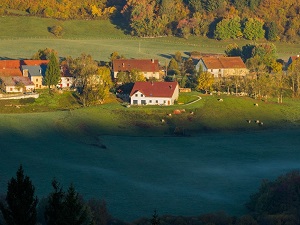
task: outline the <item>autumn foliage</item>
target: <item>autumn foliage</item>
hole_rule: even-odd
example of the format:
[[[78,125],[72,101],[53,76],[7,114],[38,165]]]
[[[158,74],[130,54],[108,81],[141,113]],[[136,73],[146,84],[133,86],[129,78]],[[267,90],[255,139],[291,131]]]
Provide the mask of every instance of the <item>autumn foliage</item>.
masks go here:
[[[152,37],[174,35],[189,39],[189,35],[204,36],[219,39],[243,38],[251,40],[256,40],[264,38],[270,41],[275,41],[279,40],[287,42],[297,42],[300,38],[300,7],[299,0],[98,0],[50,0],[46,1],[40,0],[35,1],[31,0],[2,0],[0,7],[0,14],[8,14],[15,10],[26,11],[29,15],[63,19],[111,19],[132,35],[143,37]]]

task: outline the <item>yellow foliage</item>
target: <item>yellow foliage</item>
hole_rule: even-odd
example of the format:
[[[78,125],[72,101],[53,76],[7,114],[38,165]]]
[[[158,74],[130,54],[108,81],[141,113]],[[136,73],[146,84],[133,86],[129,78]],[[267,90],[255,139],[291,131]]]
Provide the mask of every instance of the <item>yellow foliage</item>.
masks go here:
[[[92,16],[93,15],[95,17],[100,17],[102,13],[100,9],[98,9],[96,5],[91,5]]]

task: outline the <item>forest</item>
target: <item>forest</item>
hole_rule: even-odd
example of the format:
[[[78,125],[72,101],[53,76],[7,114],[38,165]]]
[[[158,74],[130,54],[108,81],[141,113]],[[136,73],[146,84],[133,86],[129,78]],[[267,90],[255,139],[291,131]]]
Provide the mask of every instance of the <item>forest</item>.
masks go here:
[[[188,224],[197,225],[277,225],[283,224],[294,225],[299,224],[300,196],[299,190],[300,180],[300,175],[299,171],[292,171],[280,176],[274,181],[264,180],[256,193],[251,196],[249,201],[246,205],[248,210],[248,214],[238,217],[230,216],[223,212],[210,213],[192,217],[174,216],[169,215],[159,216],[155,209],[151,218],[141,218],[129,223],[117,219],[110,215],[104,199],[100,200],[94,198],[87,201],[77,191],[72,183],[65,191],[55,178],[52,182],[52,190],[47,197],[39,200],[35,194],[35,188],[29,176],[25,174],[21,164],[16,173],[16,177],[12,177],[8,182],[6,194],[0,199],[0,224],[29,225],[114,225],[161,225],[184,225]]]
[[[25,12],[29,16],[47,17],[65,20],[72,19],[97,19],[110,20],[127,33],[135,36],[148,37],[168,36],[173,35],[187,38],[192,35],[199,36],[205,36],[219,40],[243,38],[249,40],[267,39],[269,41],[296,42],[300,40],[300,4],[299,0],[49,0],[45,1],[39,0],[17,0],[13,1],[7,0],[2,0],[0,4],[0,15],[18,14],[20,11]]]

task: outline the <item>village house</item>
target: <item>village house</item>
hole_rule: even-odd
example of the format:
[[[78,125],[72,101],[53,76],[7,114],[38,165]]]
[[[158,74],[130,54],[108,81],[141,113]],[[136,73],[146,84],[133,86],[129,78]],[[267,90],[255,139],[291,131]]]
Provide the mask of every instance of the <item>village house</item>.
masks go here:
[[[45,75],[46,67],[48,66],[44,65],[33,65],[35,66],[22,65],[21,68],[22,72],[24,77],[29,77],[30,80],[34,83],[35,89],[41,89],[46,87],[43,84],[43,79]]]
[[[57,88],[66,89],[68,89],[74,87],[75,82],[75,78],[70,74],[68,67],[66,64],[63,64],[60,66],[61,76],[59,83],[57,84]]]
[[[113,73],[113,77],[116,79],[119,72],[129,72],[133,69],[136,69],[143,73],[144,77],[147,79],[155,78],[156,79],[160,79],[160,75],[159,64],[158,60],[154,59],[115,59],[117,60],[113,60],[113,66],[112,64]]]
[[[241,58],[242,57],[202,57],[199,61],[196,66],[196,69],[198,72],[201,65],[202,67],[203,72],[209,72],[213,74],[214,78],[219,78],[235,76],[246,76],[249,72],[249,71],[244,63]]]
[[[3,91],[7,93],[18,93],[33,92],[34,88],[35,88],[34,84],[28,77],[16,76],[5,76],[1,77],[0,75],[0,86]]]
[[[23,92],[17,90],[21,90],[19,86],[13,87],[11,85],[17,84],[17,81],[14,84],[13,80],[18,80],[16,77],[25,77],[25,79],[21,78],[18,78],[24,83],[32,85],[33,82],[34,86],[34,89],[43,88],[43,77],[45,74],[46,69],[49,62],[49,60],[0,60],[0,75],[2,78],[5,77],[9,77],[9,79],[3,79],[4,83],[9,86],[6,86],[4,91],[9,92]],[[32,82],[28,82],[28,78],[30,81]],[[28,87],[30,89],[31,89],[31,85],[30,88]],[[7,87],[10,86],[9,88]]]
[[[179,86],[177,82],[136,82],[133,87],[130,94],[130,103],[133,105],[173,105],[176,100],[178,100],[179,92]]]

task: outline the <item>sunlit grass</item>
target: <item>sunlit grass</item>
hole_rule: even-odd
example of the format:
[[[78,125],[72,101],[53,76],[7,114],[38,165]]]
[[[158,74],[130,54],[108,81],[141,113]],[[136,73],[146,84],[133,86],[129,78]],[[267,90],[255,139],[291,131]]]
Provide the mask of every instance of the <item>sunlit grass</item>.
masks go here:
[[[1,28],[0,33],[0,49],[2,58],[30,58],[39,49],[47,48],[45,47],[56,49],[61,57],[71,56],[76,57],[84,52],[91,55],[97,60],[107,61],[109,56],[112,52],[116,51],[128,58],[158,58],[164,66],[176,51],[181,51],[184,58],[188,58],[191,51],[198,51],[204,53],[218,53],[223,54],[228,44],[232,43],[236,43],[241,46],[254,42],[241,39],[219,41],[202,37],[191,37],[187,40],[182,38],[174,37],[148,38],[139,38],[124,34],[123,30],[119,29],[109,21],[97,20],[69,20],[65,21],[48,18],[24,17],[6,17],[0,17]],[[297,54],[300,47],[299,43],[295,44],[276,42],[278,57],[286,61],[289,56]],[[64,30],[62,38],[57,38],[52,34],[48,32],[48,28],[55,25],[61,25]]]

